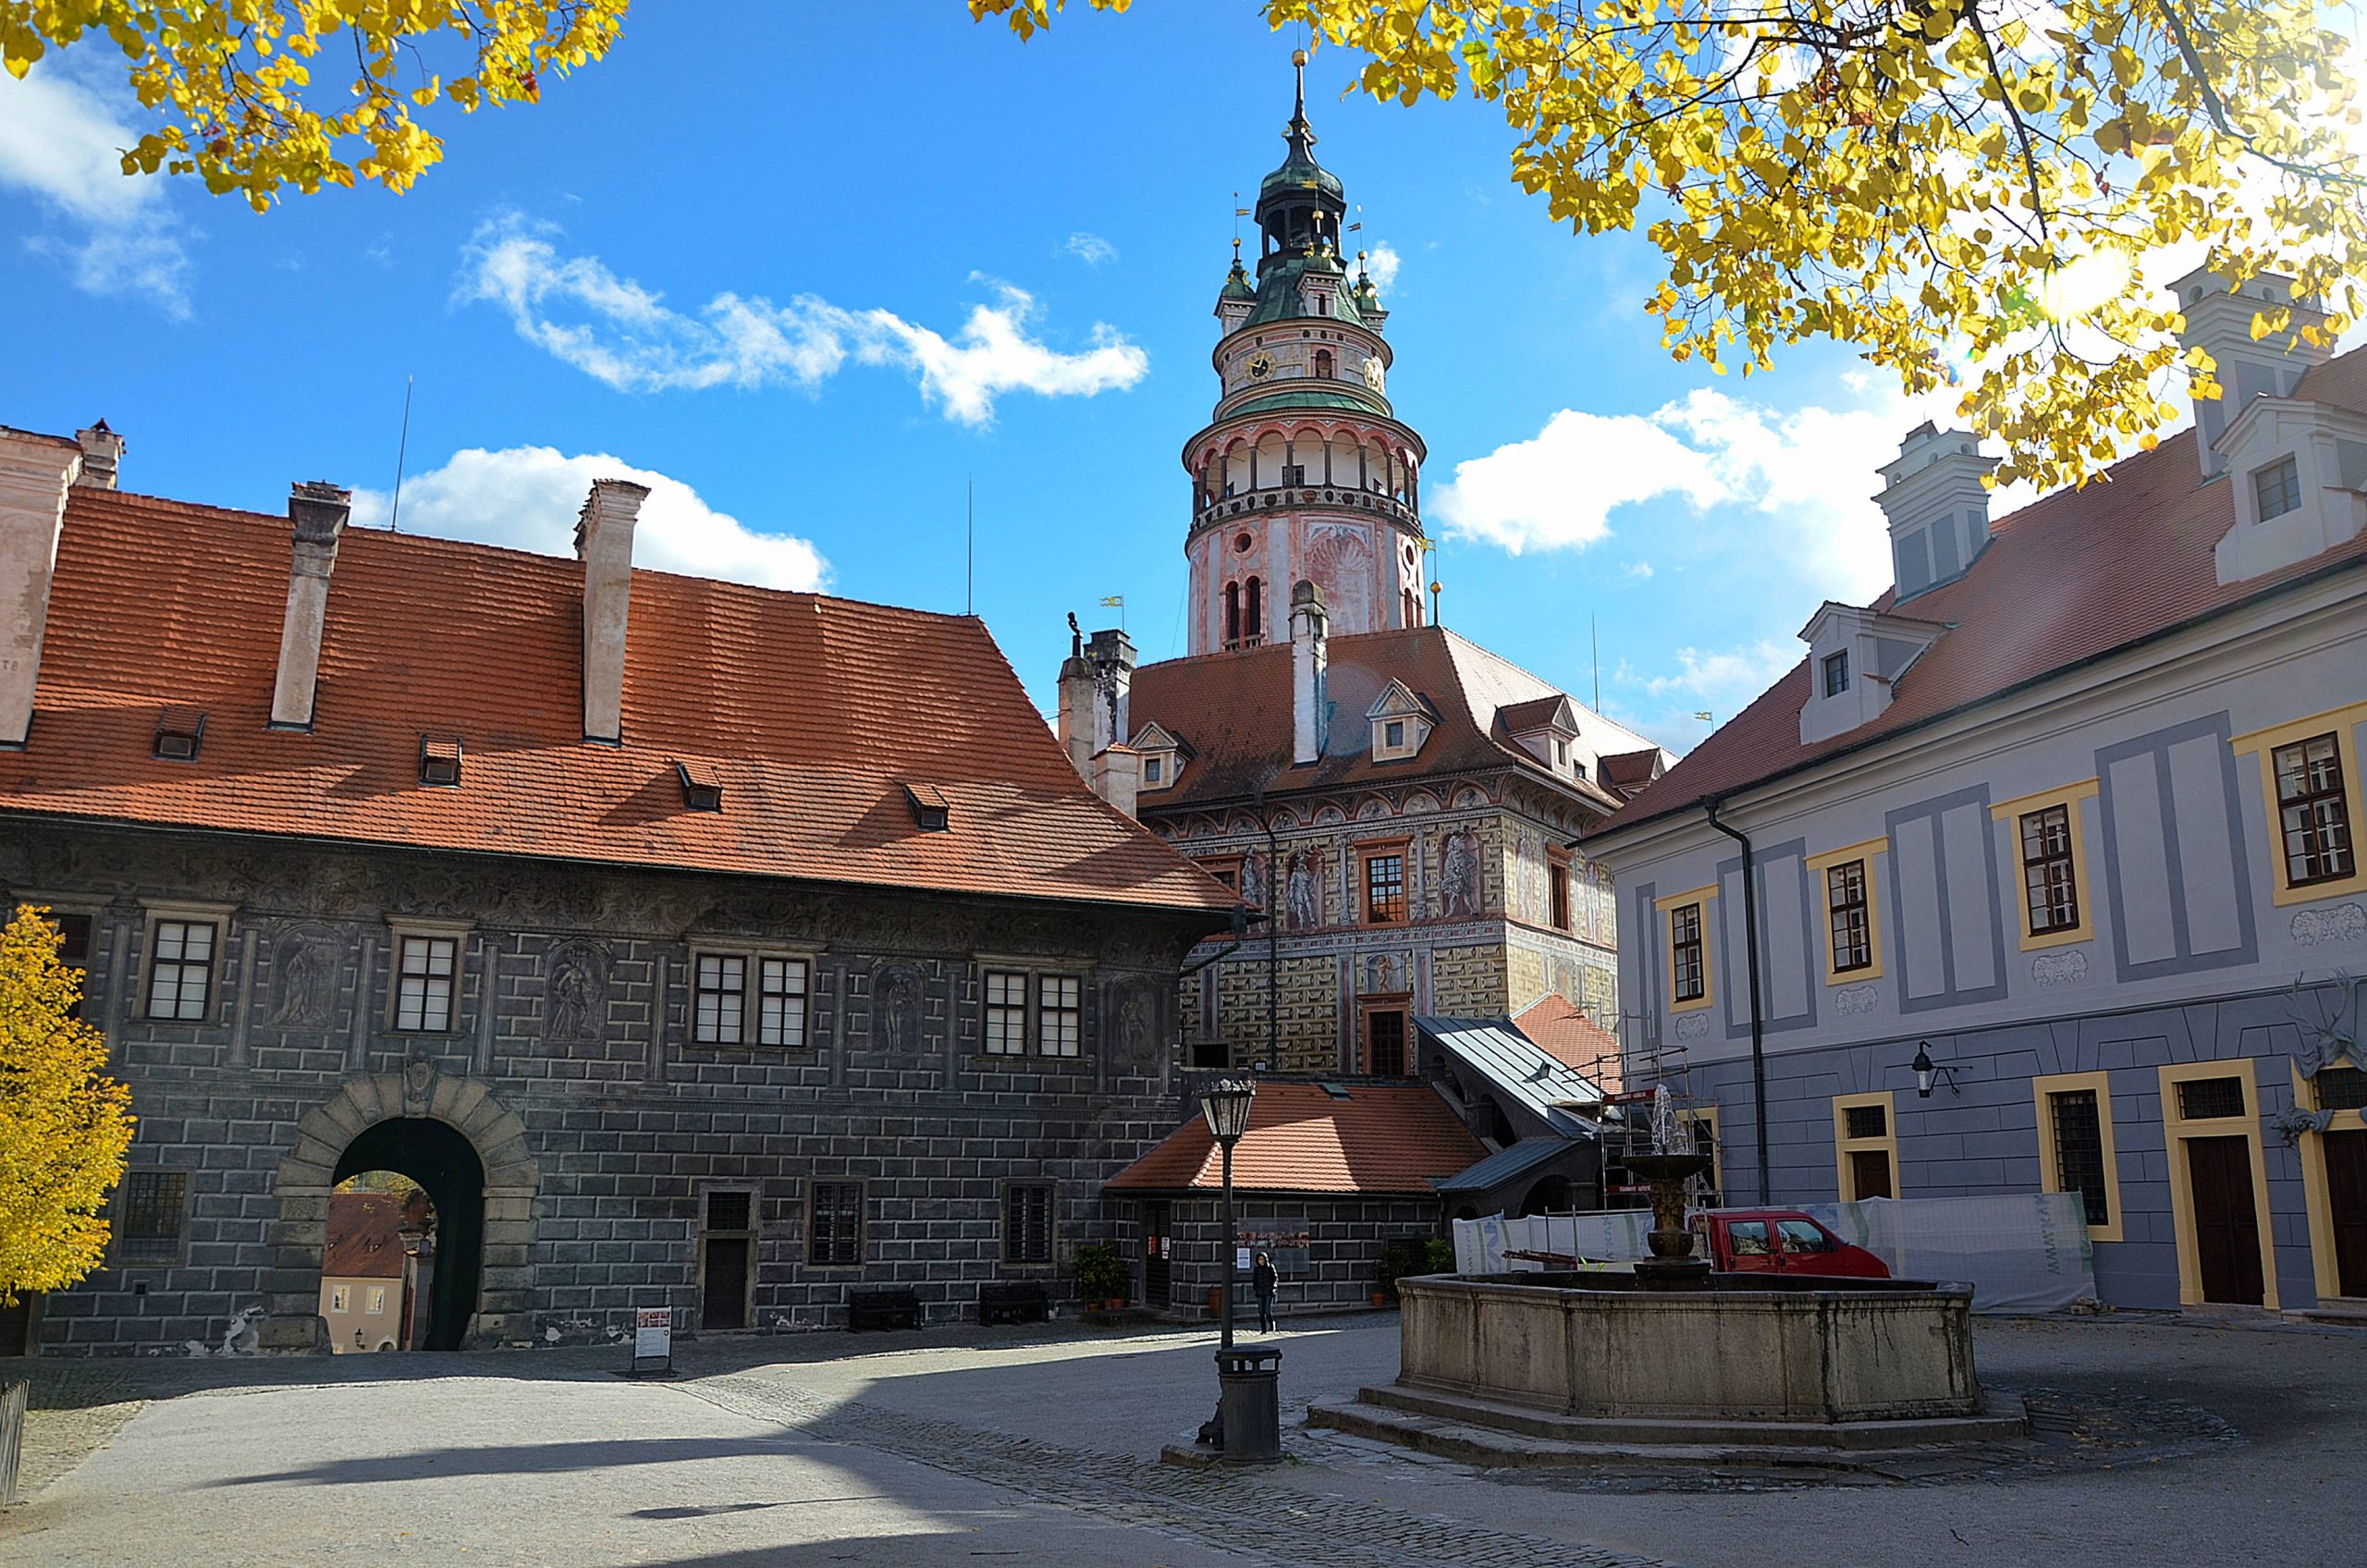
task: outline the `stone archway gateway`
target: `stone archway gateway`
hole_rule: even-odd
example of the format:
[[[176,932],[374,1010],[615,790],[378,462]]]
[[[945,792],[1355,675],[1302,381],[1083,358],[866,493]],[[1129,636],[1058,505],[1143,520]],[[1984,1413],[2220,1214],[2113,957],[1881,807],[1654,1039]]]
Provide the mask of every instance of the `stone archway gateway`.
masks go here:
[[[325,1350],[327,1333],[317,1306],[330,1193],[338,1178],[362,1169],[402,1169],[409,1163],[442,1213],[448,1202],[464,1218],[482,1218],[474,1290],[468,1291],[466,1260],[451,1257],[439,1268],[463,1298],[435,1304],[436,1348],[474,1348],[529,1340],[533,1293],[533,1201],[540,1181],[522,1124],[476,1080],[447,1073],[416,1058],[402,1072],[353,1077],[300,1120],[294,1149],[278,1166],[274,1188],[277,1212],[267,1234],[273,1250],[263,1347],[281,1351]],[[474,1178],[470,1158],[482,1171],[481,1207],[473,1208],[455,1185]],[[462,1246],[462,1224],[448,1240]]]

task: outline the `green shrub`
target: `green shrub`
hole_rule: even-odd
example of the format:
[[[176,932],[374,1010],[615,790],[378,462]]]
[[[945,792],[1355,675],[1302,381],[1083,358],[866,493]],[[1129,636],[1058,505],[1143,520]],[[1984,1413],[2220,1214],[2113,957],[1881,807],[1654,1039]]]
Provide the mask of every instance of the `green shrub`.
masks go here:
[[[1381,1245],[1377,1265],[1378,1287],[1394,1300],[1396,1280],[1402,1277],[1453,1271],[1452,1244],[1430,1238],[1412,1237],[1388,1241]]]
[[[1074,1261],[1075,1288],[1080,1298],[1088,1301],[1125,1297],[1131,1283],[1130,1272],[1119,1249],[1114,1243],[1101,1243],[1083,1245],[1077,1249]]]

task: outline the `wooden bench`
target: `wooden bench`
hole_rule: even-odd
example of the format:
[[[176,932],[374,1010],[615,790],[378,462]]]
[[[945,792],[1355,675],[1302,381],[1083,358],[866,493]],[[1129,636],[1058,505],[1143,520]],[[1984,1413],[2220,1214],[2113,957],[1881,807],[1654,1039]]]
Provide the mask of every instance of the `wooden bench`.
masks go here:
[[[850,1290],[846,1299],[849,1332],[859,1332],[870,1329],[921,1329],[924,1312],[916,1292],[908,1287]]]
[[[980,1289],[977,1305],[978,1321],[982,1324],[1041,1322],[1048,1318],[1050,1303],[1047,1292],[1040,1281],[986,1282]]]

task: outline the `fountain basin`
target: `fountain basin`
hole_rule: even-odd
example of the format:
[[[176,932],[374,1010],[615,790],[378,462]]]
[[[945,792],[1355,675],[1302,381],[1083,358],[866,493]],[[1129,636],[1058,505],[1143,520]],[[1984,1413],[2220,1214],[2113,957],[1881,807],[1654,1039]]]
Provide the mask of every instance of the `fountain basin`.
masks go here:
[[[1407,1278],[1400,1280],[1403,1388],[1436,1390],[1578,1417],[1713,1423],[1844,1424],[1980,1416],[1984,1407],[1972,1360],[1969,1287],[1913,1281],[1712,1274],[1705,1289],[1655,1291],[1623,1274],[1572,1272]]]

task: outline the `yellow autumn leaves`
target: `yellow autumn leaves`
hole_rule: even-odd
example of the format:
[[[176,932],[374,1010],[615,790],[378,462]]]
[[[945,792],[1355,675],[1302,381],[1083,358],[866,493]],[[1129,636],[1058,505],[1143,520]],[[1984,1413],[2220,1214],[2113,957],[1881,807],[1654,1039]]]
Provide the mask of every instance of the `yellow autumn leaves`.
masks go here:
[[[109,1231],[103,1214],[108,1192],[120,1178],[133,1130],[128,1088],[104,1075],[107,1049],[100,1032],[72,1017],[82,975],[58,962],[59,935],[43,910],[21,905],[0,936],[0,1303],[12,1302],[20,1292],[58,1290],[80,1280],[104,1261]]]
[[[538,100],[542,80],[603,56],[617,34],[628,0],[0,0],[0,66],[20,78],[53,47],[111,45],[121,53],[133,92],[161,121],[124,154],[125,173],[194,173],[215,193],[238,192],[262,211],[288,186],[305,192],[372,179],[401,191],[442,156],[442,142],[413,116],[446,103],[465,113],[484,105]]]
[[[2005,450],[1996,481],[2077,481],[2176,417],[2184,372],[2212,368],[2181,356],[2176,304],[2140,266],[2181,254],[2236,281],[2266,271],[2292,276],[2332,312],[2331,335],[2359,317],[2367,263],[2367,172],[2352,144],[2361,117],[2343,62],[2351,41],[2321,26],[2313,0],[1622,0],[1573,5],[1463,0],[1263,0],[1269,22],[1360,53],[1359,89],[1402,104],[1468,92],[1499,107],[1516,137],[1512,174],[1556,219],[1588,232],[1640,227],[1668,263],[1650,307],[1675,358],[1760,370],[1782,346],[1819,337],[1848,342],[1914,394],[1957,387],[1962,416]],[[965,0],[974,17],[1001,16],[1024,37],[1052,21],[1061,0]],[[2063,282],[2079,269],[2123,281],[2109,292]]]

